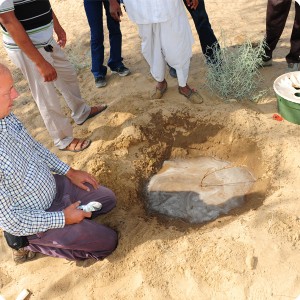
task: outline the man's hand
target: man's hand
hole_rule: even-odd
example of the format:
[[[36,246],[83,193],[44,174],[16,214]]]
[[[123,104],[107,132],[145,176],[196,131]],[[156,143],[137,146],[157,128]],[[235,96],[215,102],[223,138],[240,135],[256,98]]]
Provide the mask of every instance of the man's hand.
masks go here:
[[[64,48],[66,44],[67,40],[66,33],[64,29],[60,26],[58,28],[54,28],[54,30],[57,36],[57,42],[60,47]]]
[[[80,188],[87,191],[91,191],[90,190],[84,183],[90,183],[96,190],[99,186],[99,185],[95,177],[88,173],[84,171],[77,170],[70,168],[70,169],[66,174],[66,175],[70,180],[71,182]]]
[[[80,201],[78,201],[73,204],[72,204],[63,210],[63,211],[65,218],[65,224],[67,225],[80,223],[84,218],[90,218],[92,214],[91,212],[85,212],[82,210],[76,208],[80,205]]]
[[[190,8],[195,10],[197,8],[198,4],[198,0],[186,0],[187,4]]]
[[[121,7],[117,0],[109,0],[110,6],[110,13],[113,19],[119,22],[121,22],[121,16],[123,16],[122,12]]]
[[[54,30],[57,36],[57,42],[60,47],[64,48],[66,44],[67,40],[66,33],[65,31],[60,24],[54,12],[52,12],[54,28]]]
[[[42,60],[41,63],[36,64],[38,70],[41,75],[44,79],[44,82],[50,82],[57,79],[57,73],[55,69],[50,63],[45,60]]]
[[[4,26],[15,42],[19,47],[29,58],[36,66],[39,72],[43,78],[45,82],[52,81],[56,79],[57,75],[56,71],[52,65],[46,61],[39,51],[36,48],[30,39],[24,28],[20,22],[16,17],[14,11],[8,11],[10,12],[0,14],[0,23]]]

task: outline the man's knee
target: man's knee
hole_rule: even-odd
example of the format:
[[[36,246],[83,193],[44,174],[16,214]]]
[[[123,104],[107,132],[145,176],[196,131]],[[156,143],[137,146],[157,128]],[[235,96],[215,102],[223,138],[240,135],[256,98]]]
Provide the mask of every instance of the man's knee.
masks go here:
[[[107,241],[107,251],[111,253],[117,248],[118,242],[118,233],[112,229],[111,230],[110,238]]]
[[[112,209],[113,208],[116,206],[116,197],[115,193],[111,190],[107,188],[105,188],[106,190],[106,196],[108,199],[109,203]]]
[[[113,191],[106,187],[102,186],[99,186],[101,187],[97,190],[99,202],[101,202],[103,206],[103,207],[102,211],[104,209],[108,211],[112,209],[116,206],[116,197]]]

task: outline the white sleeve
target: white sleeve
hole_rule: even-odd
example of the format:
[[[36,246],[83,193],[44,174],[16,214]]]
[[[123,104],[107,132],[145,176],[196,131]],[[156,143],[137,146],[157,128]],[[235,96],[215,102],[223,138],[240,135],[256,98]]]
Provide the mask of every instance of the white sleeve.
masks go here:
[[[0,14],[5,13],[11,11],[15,10],[14,9],[14,7],[13,0],[0,0]]]

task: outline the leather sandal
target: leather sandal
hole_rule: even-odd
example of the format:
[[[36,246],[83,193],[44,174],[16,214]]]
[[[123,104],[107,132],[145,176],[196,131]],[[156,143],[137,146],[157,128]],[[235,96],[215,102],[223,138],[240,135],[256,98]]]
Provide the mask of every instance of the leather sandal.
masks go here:
[[[100,104],[102,105],[99,105],[91,107],[91,110],[89,116],[81,123],[77,125],[82,125],[89,119],[94,117],[104,111],[109,106],[105,104]]]
[[[156,99],[161,99],[164,94],[166,91],[168,87],[166,80],[165,82],[165,86],[161,89],[160,90],[157,86],[155,90],[155,91],[151,96],[150,98],[153,100]]]
[[[78,152],[82,151],[90,146],[91,142],[91,140],[87,139],[82,139],[74,138],[70,144],[65,148],[64,149],[60,149],[61,151],[65,151]]]
[[[191,102],[195,104],[199,104],[203,103],[203,99],[199,93],[194,89],[187,86],[189,89],[188,93],[186,94],[183,92],[182,92],[180,87],[178,87],[178,90],[180,94],[184,96]]]
[[[21,248],[18,250],[14,250],[13,248],[12,253],[13,259],[16,264],[22,263],[28,260],[30,260],[34,258],[36,254],[36,253],[29,250],[23,249],[25,248]]]

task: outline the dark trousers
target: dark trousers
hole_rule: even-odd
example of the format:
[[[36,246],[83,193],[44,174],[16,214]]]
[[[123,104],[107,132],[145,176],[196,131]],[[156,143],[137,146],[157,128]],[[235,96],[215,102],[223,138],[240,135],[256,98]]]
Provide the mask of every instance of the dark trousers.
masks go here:
[[[111,16],[109,10],[109,0],[84,0],[84,6],[86,14],[90,29],[91,39],[91,48],[92,68],[91,70],[95,78],[100,77],[104,77],[107,72],[107,67],[103,65],[104,61],[104,50],[103,15],[103,5],[106,13],[107,23],[107,27],[109,32],[110,50],[110,54],[108,62],[108,66],[113,69],[123,66],[121,54],[122,42],[122,35],[120,29],[120,23],[114,20]]]
[[[66,225],[62,228],[52,229],[28,237],[29,243],[28,249],[34,252],[39,252],[50,256],[64,258],[71,260],[83,260],[89,258],[101,259],[107,256],[114,251],[117,245],[118,241],[117,233],[110,228],[91,220],[85,219],[78,224]],[[89,184],[90,192],[84,191],[73,184],[64,176],[55,175],[57,191],[56,196],[51,206],[47,211],[51,212],[60,211],[78,200],[84,205],[92,201],[97,201],[102,203],[102,210],[91,213],[93,218],[108,212],[117,205],[114,193],[106,187],[101,186],[96,190]]]
[[[266,42],[269,49],[266,49],[266,58],[272,58],[272,53],[276,46],[284,29],[286,22],[290,9],[292,0],[268,0],[267,8],[266,23]],[[289,54],[286,57],[287,63],[299,63],[300,47],[300,8],[299,4],[295,2],[295,17],[291,36],[290,41],[291,45]]]
[[[220,47],[214,33],[210,23],[209,20],[205,7],[204,0],[199,0],[199,3],[196,9],[190,9],[187,4],[186,0],[184,0],[185,5],[192,17],[198,34],[203,54],[209,59],[209,60],[214,61],[213,52],[211,48],[214,44],[218,48]]]

